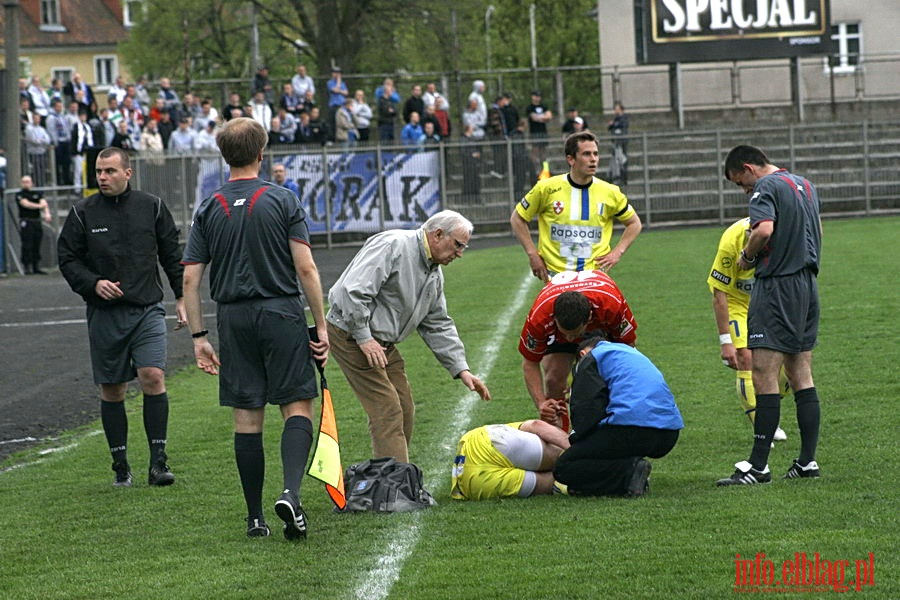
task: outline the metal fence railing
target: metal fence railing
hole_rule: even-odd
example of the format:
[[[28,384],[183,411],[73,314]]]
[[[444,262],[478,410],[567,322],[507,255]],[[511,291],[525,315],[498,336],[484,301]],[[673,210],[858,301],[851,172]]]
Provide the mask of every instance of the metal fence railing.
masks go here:
[[[387,77],[394,77],[396,89],[404,100],[409,96],[412,85],[434,82],[439,92],[450,101],[452,123],[459,123],[474,80],[486,82],[485,100],[489,101],[504,92],[510,92],[520,112],[529,104],[531,90],[540,89],[544,103],[562,123],[566,107],[574,106],[592,123],[598,124],[604,115],[610,115],[614,101],[623,101],[632,113],[673,111],[669,65],[580,65],[443,72],[344,74],[343,78],[350,90],[363,89],[370,105],[375,103],[374,90]],[[680,65],[684,110],[721,109],[792,105],[790,59],[771,59]],[[890,100],[900,99],[900,79],[896,75],[900,66],[900,53],[892,53],[851,55],[856,66],[846,72],[836,73],[827,66],[828,57],[804,57],[799,60],[799,75],[802,82],[804,105]],[[214,106],[225,106],[230,92],[237,92],[246,101],[250,86],[249,80],[193,80],[194,90],[213,99]],[[327,100],[323,92],[328,78],[315,78],[320,103]],[[273,81],[279,91],[282,81]]]
[[[473,143],[453,141],[414,150],[401,146],[368,145],[348,149],[335,146],[275,146],[266,151],[262,177],[267,177],[274,162],[285,163],[289,179],[298,184],[300,198],[309,215],[313,239],[324,245],[355,243],[384,228],[417,226],[429,214],[443,207],[460,211],[476,225],[476,232],[507,231],[511,208],[533,184],[545,157],[553,174],[567,171],[561,136],[538,140],[510,139]],[[825,214],[871,214],[900,211],[900,122],[867,122],[816,124],[747,129],[718,129],[632,135],[628,142],[628,182],[622,187],[647,227],[684,223],[715,223],[723,225],[745,214],[746,200],[742,192],[722,179],[722,162],[727,151],[736,144],[751,143],[764,149],[774,163],[806,176],[818,189]],[[133,187],[163,197],[185,237],[195,205],[225,180],[227,172],[218,156],[207,155],[149,158],[135,156]],[[55,238],[72,202],[77,198],[71,187],[42,187],[52,209],[53,221],[45,227],[43,264],[55,265]],[[4,240],[7,271],[18,270],[19,239],[13,188],[5,194]],[[597,176],[606,179],[612,145],[610,137],[601,137],[601,165]]]

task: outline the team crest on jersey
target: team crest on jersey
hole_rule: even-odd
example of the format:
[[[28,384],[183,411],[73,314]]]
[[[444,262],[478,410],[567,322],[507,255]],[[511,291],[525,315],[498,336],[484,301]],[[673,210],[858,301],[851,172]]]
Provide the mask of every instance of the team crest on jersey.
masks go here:
[[[722,267],[726,269],[730,269],[732,267],[733,263],[732,258],[730,257],[723,257],[721,260]]]
[[[554,212],[554,213],[558,215],[562,213],[564,209],[564,204],[561,200],[557,200],[552,203],[552,208]]]

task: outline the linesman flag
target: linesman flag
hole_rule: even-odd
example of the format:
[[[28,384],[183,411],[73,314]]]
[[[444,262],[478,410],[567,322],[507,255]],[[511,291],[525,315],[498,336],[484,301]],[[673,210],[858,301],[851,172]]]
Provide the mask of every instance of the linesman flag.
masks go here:
[[[317,441],[312,460],[307,472],[310,476],[323,482],[330,497],[339,510],[345,509],[346,501],[337,427],[332,399],[324,373],[324,368],[317,360],[317,366],[320,376],[320,382],[322,390],[322,405],[319,432]],[[315,334],[315,328],[311,326],[310,331],[311,339]]]

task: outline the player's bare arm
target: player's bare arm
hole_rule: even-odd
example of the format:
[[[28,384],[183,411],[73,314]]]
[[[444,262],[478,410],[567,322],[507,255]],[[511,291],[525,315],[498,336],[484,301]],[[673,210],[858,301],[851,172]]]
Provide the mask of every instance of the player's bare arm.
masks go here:
[[[546,265],[543,259],[539,254],[530,233],[528,222],[524,220],[514,208],[510,220],[511,228],[515,236],[525,251],[529,259],[529,263],[532,274],[537,278],[543,282],[547,282],[548,276]]]
[[[728,299],[726,293],[720,290],[716,289],[713,293],[712,303],[720,341],[727,335],[730,340]],[[720,350],[723,363],[730,368],[737,369],[738,365],[737,350],[733,342],[727,343],[720,343]]]
[[[618,263],[626,251],[639,235],[642,230],[642,223],[638,215],[636,214],[624,221],[625,228],[618,243],[609,253],[604,256],[599,258],[598,262],[601,266],[601,270],[607,271]]]

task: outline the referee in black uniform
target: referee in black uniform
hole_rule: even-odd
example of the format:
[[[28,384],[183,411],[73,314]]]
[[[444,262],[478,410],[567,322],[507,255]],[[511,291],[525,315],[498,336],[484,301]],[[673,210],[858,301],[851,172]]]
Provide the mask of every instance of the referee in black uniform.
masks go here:
[[[749,459],[736,464],[736,470],[730,477],[718,480],[717,485],[748,485],[771,482],[771,475],[767,462],[772,442],[780,417],[779,371],[783,365],[793,389],[801,444],[799,455],[784,475],[785,479],[820,477],[819,466],[815,460],[820,424],[820,405],[812,374],[812,351],[817,342],[819,311],[817,281],[821,252],[820,202],[815,189],[809,181],[772,164],[760,149],[752,146],[737,146],[726,156],[724,176],[750,194],[749,210],[751,233],[739,261],[739,268],[745,270],[755,266],[755,283],[752,290],[748,313],[748,346],[752,352],[752,374],[757,403],[754,427],[754,444]]]
[[[261,508],[265,463],[262,433],[266,403],[279,405],[284,422],[281,440],[283,492],[275,504],[275,512],[284,522],[284,536],[290,540],[306,537],[307,521],[300,502],[300,484],[312,444],[312,401],[317,395],[314,359],[325,363],[329,348],[319,275],[311,251],[305,212],[295,193],[257,177],[268,137],[260,124],[246,117],[229,120],[217,136],[217,144],[230,169],[230,180],[198,207],[183,258],[186,309],[198,368],[210,374],[219,374],[219,402],[233,409],[235,457],[248,510],[247,535],[254,538],[271,535]],[[199,288],[206,266],[210,264],[210,294],[217,303],[217,328],[222,361],[212,347],[203,324]],[[300,287],[315,321],[318,342],[309,338]]]
[[[113,459],[114,485],[127,487],[133,483],[127,456],[128,423],[124,403],[128,382],[138,377],[143,393],[143,421],[150,450],[149,485],[160,486],[173,484],[174,478],[167,465],[166,445],[169,404],[165,383],[167,341],[162,287],[158,267],[161,263],[176,298],[176,313],[180,326],[186,322],[182,291],[182,272],[178,232],[171,214],[160,198],[132,189],[129,184],[132,173],[128,154],[123,149],[111,147],[99,152],[96,163],[96,178],[100,192],[77,202],[70,211],[59,237],[58,254],[60,270],[72,289],[86,300],[93,379],[100,386],[102,423]]]

